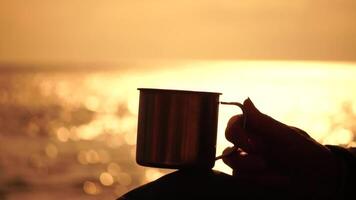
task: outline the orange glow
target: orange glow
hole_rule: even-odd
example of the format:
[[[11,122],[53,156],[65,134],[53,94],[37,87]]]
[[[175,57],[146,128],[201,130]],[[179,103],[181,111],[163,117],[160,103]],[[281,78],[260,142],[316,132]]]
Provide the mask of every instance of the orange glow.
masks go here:
[[[121,196],[125,194],[128,190],[128,188],[126,186],[118,185],[115,189],[114,191],[117,196]]]
[[[145,173],[146,180],[149,182],[153,181],[159,178],[163,175],[165,175],[156,169],[147,169]]]
[[[87,159],[86,158],[86,152],[84,151],[80,151],[77,156],[77,159],[79,163],[83,165],[87,165],[88,163]]]
[[[114,182],[114,180],[111,174],[106,172],[102,172],[104,173],[101,173],[100,178],[99,178],[101,183],[105,186],[111,186]]]
[[[96,184],[90,181],[85,181],[83,185],[83,189],[85,193],[92,195],[96,195],[100,193],[101,191],[100,187]]]
[[[116,163],[111,163],[107,166],[107,170],[111,175],[116,176],[118,175],[121,170],[120,166]]]
[[[48,157],[52,158],[56,158],[58,154],[58,147],[57,149],[56,145],[50,143],[49,145],[48,143],[45,149],[45,151]]]
[[[125,186],[129,186],[132,182],[132,177],[127,173],[123,172],[119,172],[116,177],[117,177],[117,182],[122,185]]]
[[[59,96],[69,105],[76,105],[81,99],[85,99],[84,104],[89,110],[96,111],[95,119],[87,124],[75,128],[78,138],[86,140],[92,140],[99,137],[104,133],[123,134],[123,137],[107,141],[112,145],[125,143],[133,146],[136,142],[136,132],[138,101],[138,93],[137,88],[143,87],[179,89],[222,92],[221,100],[241,102],[249,96],[262,111],[288,124],[300,127],[308,132],[313,137],[323,143],[349,145],[352,141],[352,134],[350,126],[346,124],[348,116],[340,112],[341,106],[346,102],[351,103],[351,113],[356,105],[353,101],[356,97],[352,91],[356,91],[356,63],[286,61],[193,61],[191,62],[167,63],[160,63],[161,67],[172,66],[168,69],[148,72],[130,72],[118,79],[114,74],[93,74],[86,77],[82,89],[74,90],[72,94],[68,88],[72,87],[69,81],[63,79],[57,85],[49,80],[43,80],[48,85],[54,85]],[[230,117],[240,112],[239,109],[229,106],[220,106],[217,146],[217,154],[221,153],[225,147],[232,145],[224,139],[225,125]],[[58,139],[63,142],[67,141],[70,134],[68,130],[62,127],[57,132]],[[88,162],[100,162],[96,152],[88,152]],[[214,168],[230,173],[229,169],[219,160]],[[337,127],[333,126],[330,120],[330,116],[335,116],[333,121],[338,123]],[[121,105],[126,106],[127,110],[118,111]],[[128,114],[124,117],[118,117],[123,114]]]
[[[49,180],[53,181],[60,178],[83,185],[79,193],[93,194],[103,196],[110,194],[121,194],[128,190],[163,176],[171,171],[141,167],[135,163],[135,151],[139,92],[136,88],[145,87],[222,92],[221,101],[242,101],[249,96],[261,111],[283,122],[302,128],[318,141],[324,144],[333,144],[345,146],[355,146],[356,93],[356,63],[296,61],[229,61],[210,61],[164,62],[152,66],[154,70],[122,71],[113,69],[109,71],[67,73],[49,73],[39,74],[32,78],[32,74],[19,78],[9,79],[3,77],[4,82],[13,81],[17,83],[1,85],[6,89],[0,92],[0,100],[6,105],[16,105],[16,112],[12,110],[6,112],[14,115],[11,126],[5,126],[4,132],[12,133],[2,135],[0,141],[8,156],[0,161],[5,170],[11,172],[10,177],[18,171],[37,180],[39,175],[52,176],[54,172],[58,177]],[[217,154],[220,155],[225,148],[232,145],[224,137],[225,126],[230,117],[242,112],[235,106],[220,105],[219,112],[217,147]],[[220,160],[215,163],[214,169],[228,173],[232,171]],[[18,170],[12,170],[17,160],[26,160],[23,164],[15,167],[25,166]],[[23,129],[25,136],[15,137],[11,134],[16,133]],[[10,119],[13,115],[6,115],[3,121]],[[27,151],[17,151],[23,147],[31,149]],[[14,161],[10,161],[15,155],[21,158]],[[62,171],[54,169],[60,169],[69,174],[63,177]],[[24,123],[21,129],[17,128],[20,123]],[[7,89],[8,85],[15,87]],[[64,163],[65,167],[57,165]]]
[[[146,1],[129,1],[125,2],[113,0],[101,1],[76,0],[72,1],[2,0],[0,4],[0,60],[7,61],[30,62],[36,61],[45,62],[93,62],[104,61],[109,63],[126,59],[138,60],[154,58],[169,58],[222,59],[276,59],[355,60],[356,51],[354,34],[356,30],[354,25],[355,13],[355,4],[353,0],[333,1],[313,1],[299,0],[287,2],[283,0],[263,1],[254,0],[244,1],[221,0],[218,2],[210,0],[186,1],[170,1],[158,0],[154,2]]]
[[[346,147],[356,146],[356,0],[326,1],[295,0],[291,1],[281,0],[264,1],[258,0],[239,1],[227,0],[156,0],[152,1],[90,0],[0,0],[0,199],[114,199],[132,189],[173,171],[139,166],[136,162],[136,142],[139,95],[137,88],[155,88],[222,92],[220,100],[242,102],[249,96],[261,111],[284,123],[303,129],[320,143],[340,145]],[[237,107],[221,105],[219,109],[216,154],[220,155],[226,147],[233,145],[225,139],[224,132],[229,118],[242,112]],[[219,159],[213,168],[231,174],[231,169]]]
[[[356,89],[356,73],[355,64],[348,63],[303,62],[271,61],[265,62],[253,61],[221,61],[211,62],[198,61],[187,63],[181,63],[172,70],[168,70],[129,74],[120,80],[112,78],[97,76],[89,79],[95,81],[91,85],[97,88],[105,88],[105,84],[123,88],[122,94],[117,90],[108,89],[107,94],[128,102],[129,110],[133,115],[137,115],[138,101],[137,87],[145,87],[212,91],[223,92],[221,99],[225,100],[242,101],[248,97],[252,98],[256,104],[261,110],[282,121],[303,128],[316,139],[323,143],[342,144],[349,144],[351,140],[350,132],[346,133],[333,133],[329,117],[333,115],[339,116],[340,105],[344,102],[351,102],[356,97],[354,93],[350,92]],[[238,109],[227,106],[221,106],[220,109],[217,152],[220,153],[226,147],[231,145],[224,139],[224,128],[228,119],[235,114],[240,113]],[[136,117],[120,119],[118,132],[126,132],[132,129],[132,132],[125,134],[125,142],[131,144],[135,143],[135,131]],[[231,172],[220,160],[214,168],[227,172]],[[106,98],[106,92],[101,91],[102,98]],[[106,117],[104,121],[109,122]]]
[[[86,154],[86,159],[88,163],[93,164],[98,163],[100,160],[99,153],[98,155],[97,151],[93,150],[89,150]]]
[[[59,141],[63,142],[67,142],[69,138],[70,134],[68,130],[66,128],[62,127],[58,129],[57,132],[57,137]]]

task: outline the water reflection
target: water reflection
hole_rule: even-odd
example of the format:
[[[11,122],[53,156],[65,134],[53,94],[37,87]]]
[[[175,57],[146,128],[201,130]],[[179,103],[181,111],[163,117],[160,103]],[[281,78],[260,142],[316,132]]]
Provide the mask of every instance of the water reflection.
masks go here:
[[[101,190],[99,185],[96,184],[90,181],[85,181],[83,185],[83,188],[84,192],[90,195],[95,195],[99,194]]]
[[[50,158],[54,159],[56,158],[58,154],[58,150],[57,146],[51,143],[50,143],[46,145],[45,149],[46,155]]]
[[[283,121],[303,128],[320,142],[344,145],[355,145],[356,119],[356,103],[352,100],[356,97],[353,92],[356,88],[356,64],[342,63],[332,64],[328,63],[278,62],[196,62],[184,64],[178,68],[149,72],[137,72],[123,75],[120,71],[100,72],[48,73],[40,71],[36,72],[0,74],[0,178],[0,194],[11,199],[34,197],[49,193],[46,199],[91,197],[106,198],[114,198],[139,185],[156,179],[170,171],[158,169],[140,167],[135,162],[135,152],[138,99],[137,87],[152,87],[214,91],[224,92],[222,98],[226,100],[242,100],[249,95],[262,110]],[[224,130],[227,119],[240,111],[227,107],[220,107],[217,153],[220,153],[225,147],[230,145],[224,138]],[[219,161],[215,168],[229,173],[228,168]]]
[[[107,89],[108,84],[106,78],[111,77],[109,83],[114,83],[120,85],[116,80],[120,73],[113,76],[109,73],[100,74],[80,72],[74,74],[66,73],[45,73],[40,71],[31,73],[25,73],[19,72],[7,74],[0,74],[0,82],[5,84],[0,84],[0,139],[0,168],[0,198],[20,199],[34,199],[45,194],[46,199],[71,198],[96,196],[100,198],[114,198],[145,182],[145,169],[136,165],[134,158],[136,138],[136,113],[131,112],[125,93],[128,89]]]
[[[107,186],[111,186],[114,182],[113,176],[110,173],[104,172],[100,174],[100,178],[99,178],[101,183],[103,184],[101,185]]]

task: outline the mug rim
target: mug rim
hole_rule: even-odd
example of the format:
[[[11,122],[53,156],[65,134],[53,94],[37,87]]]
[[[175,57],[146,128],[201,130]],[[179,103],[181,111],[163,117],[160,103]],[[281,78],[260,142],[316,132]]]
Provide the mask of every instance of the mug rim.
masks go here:
[[[183,93],[200,94],[207,94],[222,95],[222,93],[216,92],[199,91],[187,90],[181,90],[171,89],[155,88],[138,88],[136,89],[140,91],[144,91],[161,92],[170,92]]]

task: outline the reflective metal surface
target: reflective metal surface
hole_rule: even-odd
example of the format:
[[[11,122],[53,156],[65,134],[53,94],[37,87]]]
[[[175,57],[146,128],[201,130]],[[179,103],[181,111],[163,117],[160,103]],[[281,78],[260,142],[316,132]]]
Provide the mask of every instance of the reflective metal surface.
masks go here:
[[[214,166],[217,131],[218,116],[219,98],[220,93],[200,92],[173,90],[151,89],[140,89],[140,97],[138,121],[137,146],[136,159],[138,164],[145,166],[180,169],[193,167],[206,168],[211,168]]]

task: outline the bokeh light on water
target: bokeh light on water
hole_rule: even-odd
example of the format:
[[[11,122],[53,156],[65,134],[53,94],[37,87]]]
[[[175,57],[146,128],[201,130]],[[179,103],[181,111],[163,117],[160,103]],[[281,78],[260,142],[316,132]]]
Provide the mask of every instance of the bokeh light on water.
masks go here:
[[[56,72],[36,71],[28,72],[20,71],[0,73],[0,199],[104,199],[117,197],[131,189],[158,178],[172,170],[139,167],[135,162],[135,152],[138,97],[137,87],[151,87],[222,92],[221,100],[243,101],[248,95],[262,111],[286,123],[297,126],[305,130],[322,143],[336,144],[346,146],[355,146],[356,118],[356,64],[352,63],[295,62],[210,61],[198,61],[162,66],[156,70],[122,71],[113,69],[108,71],[60,71]],[[224,138],[224,128],[228,119],[241,111],[233,107],[221,106],[219,120],[217,154],[221,153],[224,148],[231,145]],[[229,173],[229,168],[217,161],[215,168]]]

